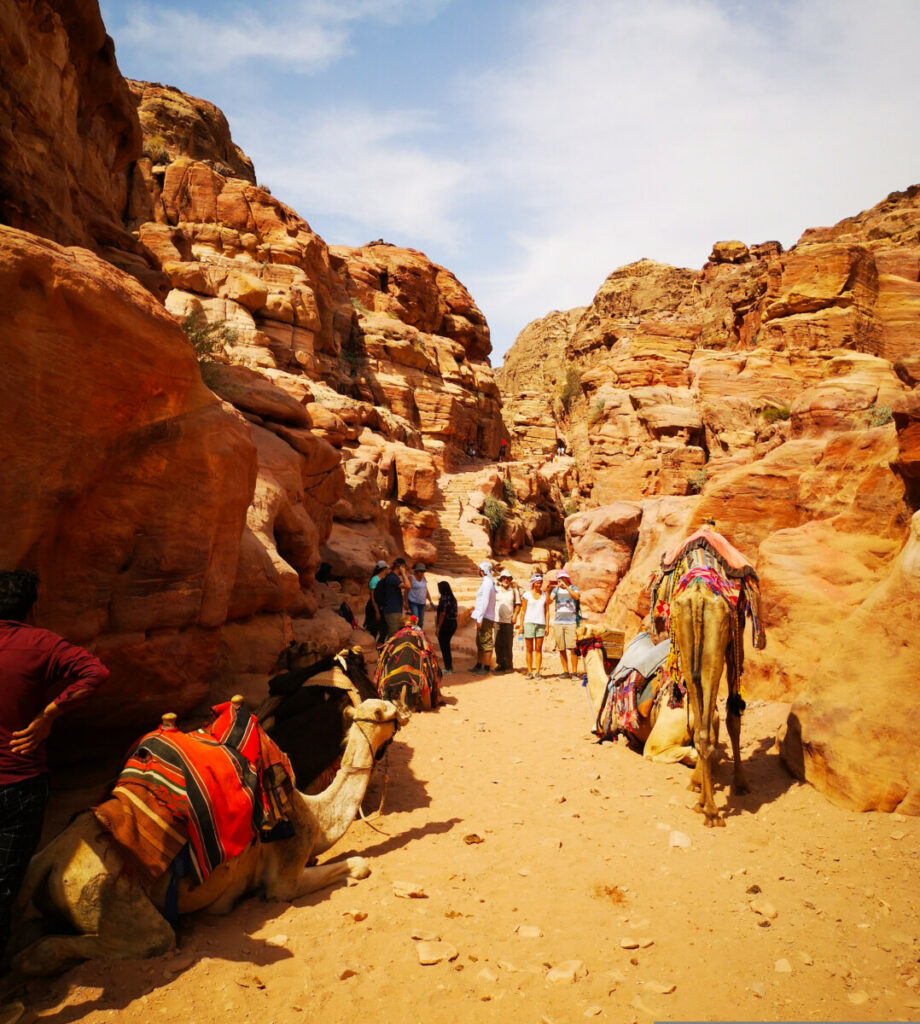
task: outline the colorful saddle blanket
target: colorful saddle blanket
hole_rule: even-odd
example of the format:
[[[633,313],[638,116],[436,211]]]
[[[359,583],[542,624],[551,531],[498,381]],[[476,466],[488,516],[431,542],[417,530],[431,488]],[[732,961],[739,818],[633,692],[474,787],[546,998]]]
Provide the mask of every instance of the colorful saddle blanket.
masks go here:
[[[129,756],[108,800],[93,809],[96,817],[121,845],[130,850],[151,881],[163,875],[187,843],[191,869],[197,883],[204,881],[217,866],[242,852],[258,834],[264,837],[286,821],[293,789],[292,772],[287,758],[246,709],[227,703],[214,707],[215,720],[191,734],[163,727],[142,737]]]
[[[433,709],[438,704],[441,673],[439,664],[432,648],[420,627],[410,624],[402,628],[386,642],[380,653],[374,682],[380,697],[391,701],[399,698],[405,686],[406,692],[406,702],[412,709],[430,704]]]

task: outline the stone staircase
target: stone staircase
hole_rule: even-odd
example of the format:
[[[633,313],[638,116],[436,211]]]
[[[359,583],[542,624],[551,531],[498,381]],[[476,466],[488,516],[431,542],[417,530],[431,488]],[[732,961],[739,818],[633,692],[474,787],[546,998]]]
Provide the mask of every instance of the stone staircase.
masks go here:
[[[460,521],[461,509],[482,468],[478,466],[475,470],[445,475],[439,479],[439,499],[428,507],[437,514],[440,524],[431,538],[438,550],[437,571],[445,575],[471,575],[478,581],[477,565],[484,559],[491,558],[491,551],[484,544],[468,537]]]

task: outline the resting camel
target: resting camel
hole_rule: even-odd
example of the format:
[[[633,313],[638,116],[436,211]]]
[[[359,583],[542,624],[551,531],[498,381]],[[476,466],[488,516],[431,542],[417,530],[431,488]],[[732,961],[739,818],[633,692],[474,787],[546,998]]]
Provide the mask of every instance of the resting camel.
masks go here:
[[[697,752],[693,746],[689,731],[687,710],[685,706],[670,708],[666,700],[654,700],[647,714],[642,714],[643,708],[639,708],[639,729],[628,734],[630,741],[640,745],[644,758],[661,763],[683,763],[694,767],[697,763]],[[596,648],[586,652],[584,656],[588,695],[596,714],[600,716],[608,681],[601,648]],[[601,740],[613,737],[599,736]]]
[[[687,690],[694,723],[694,742],[699,758],[689,785],[700,793],[697,809],[703,814],[706,827],[725,826],[713,799],[712,764],[717,738],[716,702],[723,672],[727,667],[728,697],[725,717],[733,754],[733,793],[740,794],[750,790],[742,768],[740,750],[741,714],[745,706],[739,689],[743,663],[743,634],[746,611],[751,614],[755,648],[762,649],[767,641],[760,621],[757,576],[741,554],[719,534],[704,528],[662,559],[662,570],[671,574],[667,583],[657,579],[653,594],[653,615],[656,611],[654,596],[662,589],[669,600],[670,630]]]
[[[13,960],[14,969],[28,975],[53,974],[80,960],[138,958],[161,955],[175,947],[175,933],[162,914],[169,880],[166,874],[148,887],[143,884],[127,853],[88,811],[78,817],[31,861],[17,907],[19,913],[52,910],[67,920],[77,934],[45,936],[23,950]],[[253,842],[239,855],[218,866],[200,886],[189,888],[187,877],[179,881],[178,913],[204,910],[226,915],[241,897],[261,887],[270,900],[291,901],[348,877],[361,879],[370,873],[366,860],[358,857],[319,866],[306,866],[309,860],[329,849],[353,823],[367,787],[378,749],[393,737],[403,716],[392,702],[372,698],[345,712],[352,719],[341,767],[331,785],[316,797],[293,792],[291,818],[296,834],[290,839],[269,843]]]

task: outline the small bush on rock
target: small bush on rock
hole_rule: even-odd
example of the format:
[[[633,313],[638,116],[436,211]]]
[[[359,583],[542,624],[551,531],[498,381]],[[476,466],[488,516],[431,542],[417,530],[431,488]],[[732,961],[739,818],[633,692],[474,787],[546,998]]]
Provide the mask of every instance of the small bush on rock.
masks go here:
[[[691,474],[688,478],[688,486],[691,494],[699,494],[703,489],[707,480],[707,470],[703,468]]]
[[[587,422],[589,426],[593,426],[604,417],[606,404],[602,398],[597,397],[587,415]]]
[[[503,491],[504,499],[508,506],[513,507],[517,504],[517,495],[513,484],[511,480],[507,478],[503,482]]]
[[[573,366],[569,366],[566,370],[565,377],[559,391],[559,400],[568,414],[575,401],[581,394],[581,377]]]
[[[200,362],[210,361],[215,355],[223,353],[226,348],[237,342],[237,332],[223,321],[209,322],[202,310],[197,310],[187,314],[181,322],[181,326],[189,340]]]
[[[505,505],[496,498],[490,496],[486,498],[483,508],[483,514],[488,521],[489,527],[490,537],[494,539],[505,522],[507,515],[507,511]]]
[[[761,416],[766,423],[771,424],[777,421],[784,421],[789,420],[791,413],[789,407],[768,406],[761,410]]]
[[[868,411],[868,422],[871,427],[877,427],[887,424],[893,420],[893,410],[888,406],[880,406],[872,405]]]
[[[148,157],[154,164],[161,164],[170,163],[171,159],[166,146],[166,141],[163,136],[158,133],[144,140],[142,152],[144,156]]]

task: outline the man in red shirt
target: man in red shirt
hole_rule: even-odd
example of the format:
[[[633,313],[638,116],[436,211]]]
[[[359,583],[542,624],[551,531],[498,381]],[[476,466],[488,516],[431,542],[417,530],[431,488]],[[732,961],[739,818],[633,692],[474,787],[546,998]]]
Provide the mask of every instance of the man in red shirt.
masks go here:
[[[44,813],[50,790],[45,745],[54,719],[78,701],[90,695],[110,674],[96,656],[63,640],[58,634],[26,624],[37,599],[38,575],[32,572],[18,570],[0,572],[0,956],[8,943],[12,909],[29,862],[40,840]],[[0,1009],[0,1022],[12,1019],[5,1011]]]

